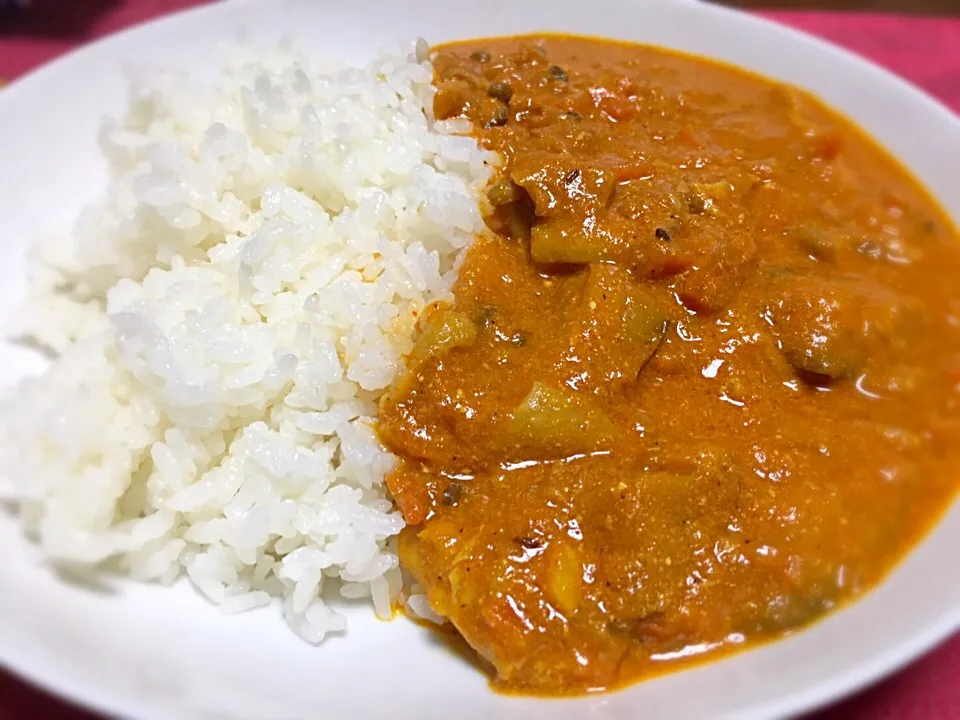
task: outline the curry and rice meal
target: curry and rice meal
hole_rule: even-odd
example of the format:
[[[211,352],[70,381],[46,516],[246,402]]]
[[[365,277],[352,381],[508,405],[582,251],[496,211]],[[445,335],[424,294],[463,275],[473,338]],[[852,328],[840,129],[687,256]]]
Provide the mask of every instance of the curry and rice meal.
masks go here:
[[[44,375],[24,381],[4,399],[3,493],[16,500],[24,527],[54,563],[120,571],[136,579],[171,583],[183,576],[228,613],[278,603],[291,629],[312,643],[346,627],[335,598],[368,599],[382,618],[398,607],[459,634],[492,669],[498,689],[553,696],[608,689],[784,636],[873,587],[933,525],[956,494],[960,461],[960,245],[951,221],[917,182],[866,135],[806,93],[719,63],[645,46],[563,35],[466,41],[378,59],[362,69],[328,66],[286,46],[265,55],[234,47],[213,87],[166,72],[140,80],[127,119],[106,126],[102,140],[112,172],[107,194],[82,216],[70,238],[45,241],[34,249],[30,291],[12,331],[58,353]]]

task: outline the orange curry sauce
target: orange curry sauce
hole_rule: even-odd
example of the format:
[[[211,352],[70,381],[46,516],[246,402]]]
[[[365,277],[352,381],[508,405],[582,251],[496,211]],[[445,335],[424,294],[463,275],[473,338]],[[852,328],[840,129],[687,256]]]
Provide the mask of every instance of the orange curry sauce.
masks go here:
[[[408,524],[400,540],[401,561],[427,592],[431,604],[495,670],[497,688],[554,696],[617,687],[668,669],[783,636],[875,585],[936,521],[957,490],[960,464],[960,245],[949,220],[917,183],[860,130],[803,92],[724,65],[653,48],[588,39],[552,36],[478,41],[440,47],[435,62],[437,119],[469,118],[481,145],[503,155],[483,207],[491,233],[477,239],[461,269],[453,305],[428,312],[406,373],[382,401],[379,433],[400,461],[387,483]]]

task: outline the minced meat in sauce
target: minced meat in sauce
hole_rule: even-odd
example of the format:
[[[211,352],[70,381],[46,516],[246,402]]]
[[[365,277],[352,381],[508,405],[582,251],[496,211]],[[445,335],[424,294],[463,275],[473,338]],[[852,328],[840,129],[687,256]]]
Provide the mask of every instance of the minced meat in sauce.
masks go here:
[[[863,132],[804,92],[714,62],[647,47],[566,36],[461,43],[437,48],[435,113],[439,119],[469,118],[480,143],[504,158],[482,206],[491,232],[476,239],[459,274],[454,303],[427,312],[406,372],[382,401],[379,433],[400,461],[387,483],[408,524],[399,543],[402,563],[428,593],[430,603],[495,670],[498,688],[553,695],[617,687],[680,665],[785,635],[873,586],[934,523],[957,490],[960,461],[960,245],[950,221],[919,185]]]

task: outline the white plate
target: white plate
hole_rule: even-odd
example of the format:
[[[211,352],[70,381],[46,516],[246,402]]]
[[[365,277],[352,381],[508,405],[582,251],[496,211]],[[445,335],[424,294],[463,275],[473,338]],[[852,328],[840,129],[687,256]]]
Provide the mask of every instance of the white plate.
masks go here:
[[[832,700],[892,671],[960,628],[960,502],[937,529],[875,593],[794,638],[723,661],[635,686],[621,693],[559,702],[504,697],[489,691],[485,677],[422,629],[404,620],[381,624],[365,609],[350,611],[350,632],[315,649],[295,639],[276,611],[226,618],[185,586],[170,589],[121,583],[94,590],[58,582],[35,559],[10,520],[0,517],[0,663],[50,689],[107,712],[139,718],[292,720],[296,718],[578,718],[684,718],[719,717],[764,718],[796,713]],[[301,0],[239,0],[207,6],[126,32],[66,57],[0,93],[0,310],[4,315],[25,287],[19,261],[30,238],[45,230],[65,228],[106,178],[94,143],[102,114],[122,112],[126,99],[125,66],[169,63],[201,73],[213,67],[217,41],[235,39],[242,31],[257,43],[289,37],[358,62],[402,40],[423,36],[432,41],[548,30],[569,31],[650,42],[721,58],[807,87],[860,122],[916,171],[956,219],[960,216],[960,191],[955,160],[960,156],[960,120],[927,96],[874,66],[816,40],[748,16],[687,0],[474,0],[358,0],[342,3]],[[8,385],[35,363],[26,353],[0,346],[0,382]]]

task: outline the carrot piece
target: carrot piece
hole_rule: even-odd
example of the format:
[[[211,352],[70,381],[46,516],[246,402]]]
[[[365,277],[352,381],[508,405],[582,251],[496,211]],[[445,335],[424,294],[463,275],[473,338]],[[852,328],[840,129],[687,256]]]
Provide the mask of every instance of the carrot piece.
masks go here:
[[[617,166],[611,170],[617,183],[624,182],[650,177],[653,174],[648,163],[644,162]]]
[[[427,487],[422,478],[401,472],[390,473],[386,479],[387,486],[402,514],[406,523],[413,526],[421,524],[425,521],[430,507],[430,497]]]

